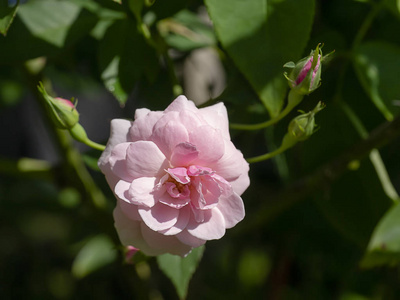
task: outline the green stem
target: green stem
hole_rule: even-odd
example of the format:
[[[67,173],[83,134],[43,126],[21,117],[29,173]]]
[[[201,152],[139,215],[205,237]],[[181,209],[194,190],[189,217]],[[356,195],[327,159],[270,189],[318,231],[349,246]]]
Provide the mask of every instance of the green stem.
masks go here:
[[[281,146],[277,149],[269,153],[268,153],[258,156],[246,159],[248,163],[253,163],[260,162],[262,161],[267,160],[281,153],[294,146],[297,142],[297,141],[291,134],[287,133],[283,138]]]
[[[70,135],[66,130],[61,130],[57,129],[53,126],[51,118],[46,113],[45,105],[42,97],[39,93],[36,86],[38,82],[45,82],[40,71],[33,73],[26,65],[23,71],[26,76],[27,83],[33,93],[36,97],[37,101],[42,108],[43,115],[51,125],[48,127],[54,135],[56,143],[59,149],[65,163],[65,168],[63,168],[64,174],[68,182],[72,183],[88,198],[95,207],[102,210],[106,209],[106,198],[96,184],[86,168],[79,151],[75,148]]]
[[[103,145],[92,141],[88,139],[85,142],[86,145],[92,148],[97,150],[104,151],[106,147],[106,146]]]
[[[367,139],[363,139],[336,158],[319,168],[308,176],[302,178],[274,194],[269,195],[270,202],[261,204],[255,217],[247,222],[238,233],[246,233],[265,226],[266,222],[270,221],[292,207],[297,203],[316,191],[324,188],[327,189],[331,183],[348,170],[348,165],[353,161],[362,159],[369,155],[373,149],[378,149],[398,138],[400,135],[400,117],[396,117],[392,122],[386,122],[374,130],[369,134]]]
[[[381,156],[377,149],[372,149],[369,154],[369,158],[374,167],[383,189],[386,195],[392,200],[394,204],[399,204],[400,200],[399,196],[391,181]],[[347,103],[341,101],[340,105],[345,114],[352,124],[362,139],[367,139],[369,134],[359,118]]]
[[[261,129],[266,128],[278,122],[279,121],[292,111],[294,107],[296,107],[302,100],[304,96],[297,93],[292,90],[291,89],[288,95],[288,103],[284,110],[277,116],[273,118],[268,121],[262,123],[252,124],[240,124],[232,123],[230,124],[230,128],[234,129],[245,130],[257,130]]]
[[[373,21],[382,8],[383,6],[383,1],[379,2],[381,3],[372,3],[373,7],[367,16],[364,20],[361,26],[354,39],[352,46],[352,50],[356,49],[364,38],[366,34],[371,26]]]

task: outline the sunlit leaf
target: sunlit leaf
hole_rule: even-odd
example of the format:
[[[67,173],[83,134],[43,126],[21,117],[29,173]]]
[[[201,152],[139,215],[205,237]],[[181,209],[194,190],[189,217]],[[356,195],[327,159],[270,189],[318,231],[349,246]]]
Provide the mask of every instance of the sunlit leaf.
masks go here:
[[[175,255],[165,254],[157,257],[157,261],[160,268],[171,280],[175,287],[180,299],[184,299],[187,293],[190,280],[196,269],[200,261],[204,251],[205,247],[201,245],[201,247],[193,249],[189,255],[184,258]]]
[[[154,50],[137,31],[135,24],[128,20],[122,20],[116,22],[109,27],[99,47],[99,61],[101,76],[107,89],[115,96],[121,105],[124,105],[128,97],[138,80],[144,78],[151,82],[154,81],[159,71],[159,66],[157,56]]]
[[[400,206],[396,205],[387,212],[377,225],[372,235],[367,252],[362,261],[361,264],[365,268],[383,265],[394,265],[400,263]]]
[[[271,115],[276,116],[282,108],[287,88],[287,82],[283,75],[283,65],[288,61],[299,59],[308,40],[314,15],[314,0],[250,0],[246,1],[238,0],[227,1],[213,0],[205,0],[218,37],[223,46],[256,91]]]
[[[56,46],[61,47],[63,46],[68,34],[68,32],[80,13],[81,8],[77,5],[71,2],[67,1],[41,0],[32,0],[20,6],[18,14],[21,19],[31,32],[35,36],[44,40]]]
[[[76,257],[72,265],[72,272],[74,276],[78,278],[82,278],[92,273],[114,261],[117,257],[117,252],[110,238],[104,235],[99,235],[90,239],[83,247],[79,252]]]
[[[0,0],[0,33],[4,35],[6,35],[9,28],[14,19],[15,16],[18,8],[18,3],[13,6],[9,6],[8,2],[10,1],[6,0]]]

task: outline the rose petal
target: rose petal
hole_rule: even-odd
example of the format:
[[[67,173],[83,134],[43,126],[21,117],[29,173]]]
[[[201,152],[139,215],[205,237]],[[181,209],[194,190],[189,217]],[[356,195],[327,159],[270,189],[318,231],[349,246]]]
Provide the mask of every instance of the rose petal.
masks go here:
[[[236,193],[232,193],[230,197],[220,197],[218,205],[218,209],[222,214],[224,218],[226,228],[231,228],[233,227],[244,218],[245,214],[244,204],[240,196]]]
[[[126,165],[127,171],[133,178],[148,177],[157,177],[161,175],[164,171],[164,169],[168,167],[168,163],[165,157],[156,144],[150,141],[140,141],[132,143],[127,150]]]
[[[207,166],[212,163],[218,161],[224,154],[224,143],[221,132],[219,130],[215,129],[208,125],[204,125],[199,127],[194,131],[189,133],[189,142],[196,146],[196,147],[199,152],[199,157],[193,161],[198,165],[202,165]]]
[[[173,151],[178,144],[184,143],[189,141],[188,133],[185,127],[177,121],[172,119],[173,120],[168,121],[164,126],[160,127],[158,123],[156,125],[156,129],[155,129],[151,138],[154,142],[164,154],[168,158],[170,158]]]
[[[126,246],[131,245],[144,251],[149,252],[145,250],[152,250],[145,241],[142,235],[141,230],[141,222],[137,221],[133,221],[132,219],[128,218],[124,212],[125,208],[121,208],[119,203],[123,203],[122,201],[118,201],[113,213],[114,221],[114,225],[117,231],[120,240],[122,244]]]
[[[173,167],[174,166],[188,166],[197,158],[199,153],[195,145],[192,144],[187,142],[177,144],[172,152],[170,161]]]
[[[179,233],[186,228],[187,225],[189,221],[191,212],[190,213],[190,208],[191,207],[187,206],[179,210],[179,215],[178,220],[175,225],[168,229],[160,232],[161,233],[165,235],[175,235]]]
[[[178,182],[182,184],[186,184],[190,182],[190,179],[187,173],[187,169],[182,167],[178,167],[176,168],[169,168],[167,169],[167,173],[171,175],[171,177],[175,179]]]
[[[197,238],[190,234],[187,230],[183,230],[183,231],[176,235],[176,236],[181,242],[194,248],[197,247],[201,246],[205,244],[206,240],[204,240]]]
[[[103,171],[104,166],[109,162],[109,157],[112,150],[116,145],[128,141],[127,137],[129,129],[131,126],[132,122],[127,120],[119,119],[115,119],[111,121],[110,128],[110,137],[107,143],[106,148],[101,155],[98,162],[99,168]]]
[[[143,223],[141,223],[141,230],[143,237],[148,245],[151,247],[148,253],[144,252],[148,255],[156,255],[167,252],[171,254],[178,255],[184,257],[191,251],[192,247],[182,243],[174,236],[166,236],[160,233],[154,231],[149,228]]]
[[[187,226],[187,231],[192,235],[197,238],[205,240],[220,239],[225,233],[225,220],[221,212],[216,207],[210,210],[204,211],[205,218],[202,223],[197,223],[195,219],[191,218]]]
[[[186,198],[178,199],[180,198],[174,198],[170,196],[168,192],[165,192],[158,200],[159,202],[169,206],[176,209],[180,209],[190,203],[191,200],[190,197]]]
[[[237,150],[231,141],[224,140],[225,145],[224,150],[224,154],[218,161],[211,164],[208,166],[211,168],[220,176],[229,182],[233,181],[243,174],[247,175],[249,168],[248,164],[245,160],[241,152]]]
[[[163,112],[159,111],[150,111],[147,109],[137,109],[135,113],[135,120],[132,125],[129,131],[129,136],[131,141],[149,140],[153,132],[153,127],[163,115]]]
[[[225,139],[230,140],[229,125],[228,117],[227,112],[225,105],[221,102],[214,105],[199,109],[198,114],[199,115],[210,125],[214,128],[221,130],[222,134],[223,134]]]
[[[138,211],[143,220],[149,228],[155,231],[159,231],[168,229],[175,225],[178,219],[179,214],[179,210],[163,204],[161,203],[157,203],[151,208],[146,207],[142,206],[138,208]]]
[[[177,111],[179,112],[185,110],[198,111],[198,110],[194,103],[186,98],[184,95],[180,95],[166,108],[164,112],[166,113],[172,111]]]
[[[138,205],[143,205],[149,207],[153,207],[156,202],[155,196],[153,192],[156,180],[156,177],[142,177],[132,181],[131,185],[130,185],[128,193],[129,197],[129,202]]]
[[[118,198],[128,203],[132,202],[130,201],[129,190],[131,183],[123,180],[119,180],[117,184],[116,184],[114,188],[114,192]]]
[[[125,180],[126,181],[131,181],[134,179],[133,178],[129,173],[127,169],[126,156],[127,150],[128,148],[131,144],[131,142],[127,142],[125,143],[121,143],[115,146],[111,152],[111,153],[109,157],[109,161],[111,168],[112,172],[118,177]]]

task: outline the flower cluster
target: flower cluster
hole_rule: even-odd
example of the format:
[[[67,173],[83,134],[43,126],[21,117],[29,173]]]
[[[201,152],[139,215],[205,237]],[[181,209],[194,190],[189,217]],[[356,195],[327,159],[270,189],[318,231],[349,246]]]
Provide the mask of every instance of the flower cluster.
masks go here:
[[[151,111],[147,109],[136,109],[134,122],[118,119],[112,120],[110,139],[99,161],[99,165],[117,199],[117,205],[114,211],[115,226],[123,245],[132,245],[148,255],[156,255],[167,253],[185,256],[195,247],[203,245],[207,240],[218,239],[224,235],[226,229],[235,226],[245,215],[243,202],[240,196],[249,185],[248,164],[230,140],[226,107],[221,103],[206,108],[198,109],[193,102],[187,100],[184,96],[180,96],[170,104],[165,111]]]

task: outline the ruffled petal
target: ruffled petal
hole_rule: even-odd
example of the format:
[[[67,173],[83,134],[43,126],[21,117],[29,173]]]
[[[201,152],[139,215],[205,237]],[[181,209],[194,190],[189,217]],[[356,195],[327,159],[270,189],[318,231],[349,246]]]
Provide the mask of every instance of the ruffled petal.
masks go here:
[[[159,177],[169,165],[165,157],[156,144],[150,141],[138,141],[131,144],[127,149],[126,165],[127,171],[132,178],[149,177]]]
[[[169,206],[176,209],[180,209],[190,203],[191,200],[190,197],[186,198],[172,198],[168,192],[165,192],[164,194],[160,196],[158,200],[159,202]]]
[[[205,218],[203,222],[197,223],[195,219],[191,218],[187,226],[187,231],[192,235],[197,238],[205,240],[220,239],[225,233],[225,220],[221,212],[216,207],[210,210],[204,211]]]
[[[170,228],[177,223],[178,218],[179,214],[179,210],[163,204],[161,203],[157,203],[151,208],[141,206],[138,210],[140,215],[147,226],[151,229],[155,231],[160,231],[165,230]]]
[[[231,228],[235,226],[238,222],[242,221],[245,215],[245,211],[243,202],[240,196],[236,193],[232,193],[230,197],[220,197],[218,205],[218,209],[222,214],[224,218],[226,228]]]

